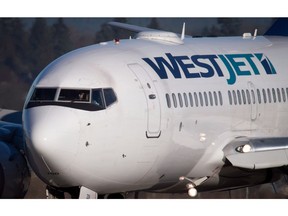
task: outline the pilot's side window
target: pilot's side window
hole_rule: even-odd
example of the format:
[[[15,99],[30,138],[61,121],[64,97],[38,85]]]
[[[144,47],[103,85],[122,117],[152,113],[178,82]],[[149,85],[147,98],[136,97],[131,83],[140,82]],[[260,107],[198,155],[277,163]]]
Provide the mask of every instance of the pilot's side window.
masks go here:
[[[97,107],[101,108],[105,108],[105,106],[104,102],[102,89],[96,89],[92,91],[92,103],[96,105]]]
[[[103,89],[104,93],[105,103],[106,101],[106,107],[110,106],[111,105],[117,101],[117,98],[114,91],[112,90],[114,89],[108,88],[107,89]]]

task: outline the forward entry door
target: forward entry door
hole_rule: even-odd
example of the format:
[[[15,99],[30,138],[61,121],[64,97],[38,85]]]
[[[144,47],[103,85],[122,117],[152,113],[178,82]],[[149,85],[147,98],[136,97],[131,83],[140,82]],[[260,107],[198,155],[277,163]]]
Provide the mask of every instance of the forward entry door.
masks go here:
[[[157,92],[156,88],[151,78],[145,69],[138,64],[129,64],[128,66],[135,76],[140,83],[144,92],[147,103],[147,129],[146,134],[147,138],[159,138],[161,133],[161,112],[160,103]]]

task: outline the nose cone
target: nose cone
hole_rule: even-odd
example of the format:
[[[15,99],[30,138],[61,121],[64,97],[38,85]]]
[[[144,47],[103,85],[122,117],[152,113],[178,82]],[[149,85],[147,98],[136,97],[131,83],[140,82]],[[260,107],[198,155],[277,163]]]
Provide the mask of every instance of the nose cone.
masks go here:
[[[78,117],[74,111],[66,108],[58,107],[52,107],[44,106],[42,107],[37,107],[25,110],[23,114],[24,129],[26,141],[26,151],[29,162],[35,173],[44,181],[48,184],[51,184],[55,186],[64,186],[68,184],[65,175],[67,175],[71,164],[76,156],[80,130]]]

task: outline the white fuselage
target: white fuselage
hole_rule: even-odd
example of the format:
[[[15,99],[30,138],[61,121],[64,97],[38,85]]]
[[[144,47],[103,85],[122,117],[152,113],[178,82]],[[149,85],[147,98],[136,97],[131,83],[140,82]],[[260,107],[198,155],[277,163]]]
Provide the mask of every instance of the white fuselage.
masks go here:
[[[284,60],[288,50],[288,39],[281,37],[260,37],[245,39],[238,37],[227,38],[205,38],[185,39],[183,44],[172,44],[167,42],[143,40],[124,40],[117,44],[110,42],[91,46],[71,52],[56,60],[45,68],[35,81],[28,95],[23,114],[23,123],[26,136],[28,157],[30,163],[39,177],[48,184],[59,187],[84,186],[100,194],[149,189],[164,189],[175,185],[181,176],[196,178],[207,176],[217,176],[223,165],[223,148],[236,137],[288,137],[287,119],[288,105],[288,78],[287,74],[288,62]],[[118,101],[99,111],[64,106],[57,102],[62,89],[104,89],[113,88]],[[57,88],[55,95],[56,105],[52,103],[28,107],[35,88]]]

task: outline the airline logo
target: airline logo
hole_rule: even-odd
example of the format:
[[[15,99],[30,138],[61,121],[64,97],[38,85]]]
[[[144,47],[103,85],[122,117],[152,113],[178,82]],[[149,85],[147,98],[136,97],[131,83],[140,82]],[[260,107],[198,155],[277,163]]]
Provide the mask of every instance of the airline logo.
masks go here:
[[[211,54],[207,55],[179,56],[174,56],[170,53],[165,53],[166,58],[162,57],[154,57],[154,59],[146,58],[141,58],[156,72],[160,79],[168,79],[168,72],[176,79],[180,79],[184,77],[188,79],[193,78],[210,78],[215,76],[222,77],[226,78],[228,84],[232,85],[235,83],[238,76],[246,76],[259,75],[263,73],[270,75],[276,74],[276,71],[270,60],[263,53],[245,54],[223,54],[219,55]]]

